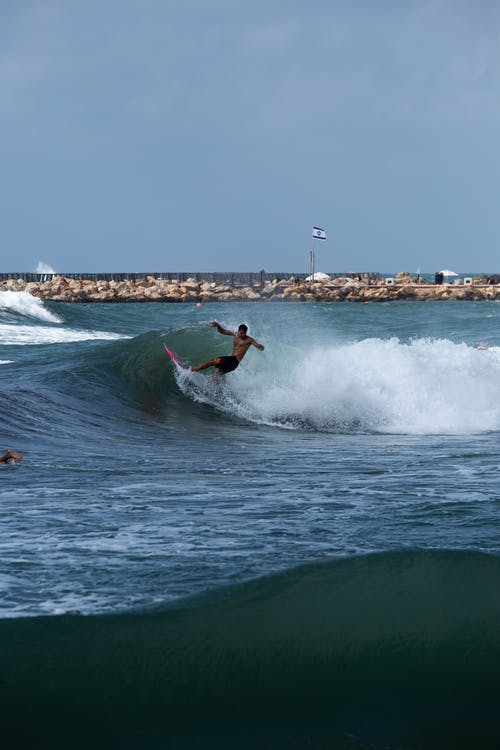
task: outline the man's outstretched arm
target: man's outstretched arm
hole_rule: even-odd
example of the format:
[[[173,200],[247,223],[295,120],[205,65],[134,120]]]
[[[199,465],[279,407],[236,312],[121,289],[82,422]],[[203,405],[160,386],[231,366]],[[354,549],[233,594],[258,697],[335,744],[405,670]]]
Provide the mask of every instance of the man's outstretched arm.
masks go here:
[[[251,344],[257,348],[258,350],[262,351],[265,349],[264,345],[261,344],[254,339],[252,337],[251,342]]]
[[[217,322],[213,320],[210,324],[210,325],[217,328],[217,329],[220,334],[234,336],[234,332],[224,328]]]

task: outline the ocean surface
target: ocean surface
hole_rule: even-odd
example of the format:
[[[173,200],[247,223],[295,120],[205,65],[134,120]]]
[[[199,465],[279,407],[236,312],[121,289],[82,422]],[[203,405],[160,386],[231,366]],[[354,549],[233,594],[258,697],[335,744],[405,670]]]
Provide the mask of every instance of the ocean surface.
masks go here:
[[[3,447],[22,451],[24,463],[0,466],[0,715],[4,748],[338,748],[343,750],[500,747],[500,450],[500,302],[350,303],[100,304],[43,303],[25,293],[0,292],[0,395]],[[209,372],[195,374],[172,365],[161,346],[165,340],[187,366],[231,351],[231,340],[208,325],[214,319],[230,329],[244,322],[266,351],[251,348],[238,369],[216,383]]]

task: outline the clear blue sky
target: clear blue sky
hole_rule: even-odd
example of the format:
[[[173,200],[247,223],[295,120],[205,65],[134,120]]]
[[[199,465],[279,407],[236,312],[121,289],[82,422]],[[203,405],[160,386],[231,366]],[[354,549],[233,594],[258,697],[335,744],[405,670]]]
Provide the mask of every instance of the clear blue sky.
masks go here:
[[[458,271],[500,271],[500,5],[496,0],[323,0],[0,0],[0,131],[1,271],[33,271],[40,260],[60,271],[307,270],[313,224],[327,229],[328,241],[316,244],[318,271],[434,271],[446,267]]]

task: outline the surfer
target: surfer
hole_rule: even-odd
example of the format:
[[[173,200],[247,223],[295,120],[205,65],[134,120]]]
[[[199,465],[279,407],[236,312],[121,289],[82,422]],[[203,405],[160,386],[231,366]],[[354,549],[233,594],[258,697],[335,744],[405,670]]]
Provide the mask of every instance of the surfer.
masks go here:
[[[6,463],[10,464],[19,462],[23,460],[23,455],[17,451],[13,450],[7,450],[0,458],[0,463]]]
[[[253,344],[259,351],[264,351],[264,346],[251,337],[247,335],[248,327],[244,324],[239,325],[237,333],[224,328],[217,321],[212,321],[210,325],[216,328],[220,334],[231,336],[233,337],[233,347],[231,356],[216,357],[193,368],[192,371],[197,372],[211,367],[215,367],[217,373],[225,374],[236,369],[248,350]]]

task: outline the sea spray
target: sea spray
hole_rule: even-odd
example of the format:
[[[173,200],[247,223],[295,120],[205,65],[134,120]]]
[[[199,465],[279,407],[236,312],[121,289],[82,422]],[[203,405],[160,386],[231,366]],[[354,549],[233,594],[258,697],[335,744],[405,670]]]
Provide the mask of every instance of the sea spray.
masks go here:
[[[35,272],[35,273],[40,274],[49,274],[53,275],[57,272],[48,264],[42,261],[39,261],[36,267]]]
[[[415,339],[406,344],[392,337],[388,340],[370,339],[348,344],[294,349],[290,347],[259,361],[245,359],[235,373],[224,377],[224,391],[201,385],[203,379],[181,378],[178,385],[188,397],[208,403],[239,418],[267,424],[333,432],[354,431],[416,434],[471,433],[500,429],[500,408],[496,396],[500,374],[500,348],[481,350],[444,339]]]

